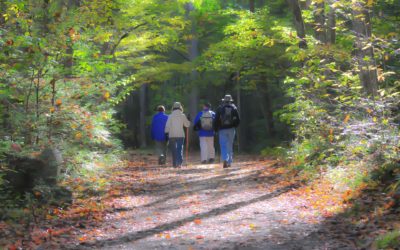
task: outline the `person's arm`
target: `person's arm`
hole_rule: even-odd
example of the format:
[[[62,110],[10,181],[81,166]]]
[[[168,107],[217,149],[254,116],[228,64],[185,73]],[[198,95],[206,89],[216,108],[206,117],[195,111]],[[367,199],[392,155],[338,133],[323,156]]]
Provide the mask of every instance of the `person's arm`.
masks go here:
[[[168,134],[170,130],[170,125],[171,121],[170,117],[168,117],[164,132]]]
[[[184,127],[189,127],[190,126],[190,122],[187,118],[186,115],[182,114],[183,116],[183,123]]]
[[[196,131],[200,130],[200,119],[202,112],[199,112],[196,116],[194,120],[194,131]]]
[[[217,109],[215,115],[213,123],[215,124],[213,124],[214,126],[214,130],[217,131],[218,131],[220,126],[219,122],[220,118],[220,114],[219,109]]]
[[[237,109],[238,108],[234,108],[234,116],[236,117],[235,122],[235,127],[239,126],[240,122],[240,118],[239,113]]]

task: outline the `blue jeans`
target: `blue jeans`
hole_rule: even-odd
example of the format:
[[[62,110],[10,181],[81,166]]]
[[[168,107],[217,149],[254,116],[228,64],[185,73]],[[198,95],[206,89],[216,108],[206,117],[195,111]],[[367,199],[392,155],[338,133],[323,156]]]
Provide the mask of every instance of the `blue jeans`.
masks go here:
[[[176,167],[182,165],[183,161],[183,152],[184,138],[169,138],[169,147],[171,151],[173,163],[173,166]]]
[[[228,129],[221,129],[219,132],[219,141],[221,152],[221,157],[223,161],[227,161],[229,165],[230,164],[231,164],[233,160],[233,144],[235,136],[235,128],[230,128]]]

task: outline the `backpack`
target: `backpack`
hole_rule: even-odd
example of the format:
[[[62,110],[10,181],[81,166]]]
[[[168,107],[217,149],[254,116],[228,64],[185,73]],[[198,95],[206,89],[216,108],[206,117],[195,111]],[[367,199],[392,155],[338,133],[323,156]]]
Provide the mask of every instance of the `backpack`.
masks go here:
[[[213,124],[213,119],[211,111],[203,111],[201,117],[200,116],[200,121],[201,129],[205,130],[210,131],[214,129]]]
[[[221,114],[220,118],[221,126],[226,127],[233,127],[235,124],[234,119],[235,121],[236,117],[234,117],[234,107],[230,106],[231,105],[227,105],[222,107]]]

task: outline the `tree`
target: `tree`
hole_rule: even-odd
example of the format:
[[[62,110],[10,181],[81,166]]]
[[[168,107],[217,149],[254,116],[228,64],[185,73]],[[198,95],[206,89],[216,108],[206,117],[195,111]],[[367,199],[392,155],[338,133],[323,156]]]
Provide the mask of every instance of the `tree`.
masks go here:
[[[299,37],[299,47],[302,48],[307,48],[307,43],[305,39],[306,35],[305,27],[303,17],[301,11],[300,5],[298,0],[287,0],[288,4],[292,11],[293,15],[294,24],[297,34],[298,39]]]
[[[366,94],[372,96],[376,96],[377,92],[378,85],[377,76],[377,67],[375,62],[374,53],[374,47],[371,38],[371,33],[372,27],[370,15],[368,6],[364,0],[353,0],[352,3],[353,26],[353,30],[355,35],[355,52],[357,60],[360,81],[363,87]]]

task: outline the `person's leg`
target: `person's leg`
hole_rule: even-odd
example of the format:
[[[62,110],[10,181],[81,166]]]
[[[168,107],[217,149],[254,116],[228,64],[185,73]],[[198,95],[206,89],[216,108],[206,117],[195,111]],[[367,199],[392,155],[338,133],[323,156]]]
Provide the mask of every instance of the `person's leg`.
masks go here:
[[[155,141],[155,151],[156,155],[158,158],[158,164],[161,165],[162,163],[162,159],[163,151],[162,147],[163,147],[162,143],[164,142],[159,141]]]
[[[203,163],[205,163],[207,160],[207,143],[206,138],[208,137],[199,137],[200,145],[201,161]]]
[[[164,157],[164,164],[165,164],[167,157],[167,146],[168,142],[167,141],[163,141],[162,144],[162,150]]]
[[[226,161],[227,163],[228,159],[227,142],[228,138],[227,137],[226,129],[224,129],[219,131],[219,141],[221,153],[221,160],[225,162]]]
[[[177,157],[176,140],[176,138],[170,138],[169,141],[169,147],[171,152],[172,158],[172,162],[174,167],[178,166],[177,165],[176,161]]]
[[[166,163],[167,146],[167,142],[165,141],[161,141],[160,144],[160,149],[159,164],[161,165],[165,165]]]
[[[227,130],[227,136],[228,140],[227,144],[228,156],[228,164],[231,165],[233,161],[233,144],[235,136],[235,129],[233,128]]]
[[[176,148],[177,156],[176,160],[177,166],[181,166],[183,162],[183,150],[184,142],[184,138],[176,138]]]
[[[211,137],[206,137],[207,151],[208,151],[207,154],[207,158],[210,163],[212,163],[214,161],[215,155],[214,141],[214,137],[213,136]]]
[[[162,154],[161,149],[161,142],[159,141],[155,141],[155,152],[157,156],[160,156]]]

